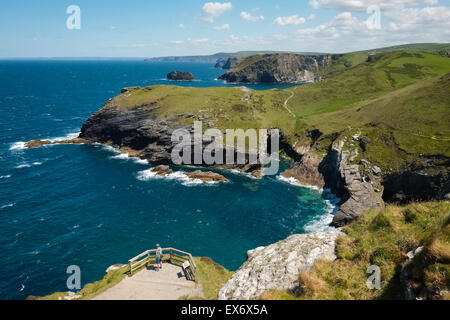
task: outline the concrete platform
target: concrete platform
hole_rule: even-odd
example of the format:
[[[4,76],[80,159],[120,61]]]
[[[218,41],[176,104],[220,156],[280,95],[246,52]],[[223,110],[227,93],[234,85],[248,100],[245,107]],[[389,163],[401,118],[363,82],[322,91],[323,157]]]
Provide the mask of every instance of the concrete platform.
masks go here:
[[[127,277],[115,286],[96,296],[93,300],[177,300],[181,297],[185,296],[196,297],[203,297],[203,292],[201,286],[192,281],[186,279],[181,267],[166,263],[163,266],[162,270],[158,272],[154,266],[149,267],[140,271],[131,277]]]

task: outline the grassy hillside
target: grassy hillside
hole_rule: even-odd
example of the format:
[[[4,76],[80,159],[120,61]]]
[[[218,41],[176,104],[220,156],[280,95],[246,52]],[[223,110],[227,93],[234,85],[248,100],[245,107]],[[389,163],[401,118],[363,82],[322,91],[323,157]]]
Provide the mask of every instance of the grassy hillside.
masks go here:
[[[424,52],[429,52],[433,53],[441,51],[449,51],[450,49],[450,43],[418,43],[414,44],[408,44],[388,47],[375,49],[371,50],[367,50],[366,52],[370,52],[374,51],[379,52],[389,52],[403,50],[408,50]]]
[[[299,288],[296,293],[289,293],[281,291],[271,291],[262,295],[262,299],[376,299],[404,299],[403,288],[399,277],[403,266],[411,276],[411,285],[416,295],[433,299],[450,299],[449,291],[450,285],[450,202],[413,203],[407,206],[390,206],[383,210],[373,210],[368,212],[357,221],[343,229],[347,236],[337,239],[337,253],[338,259],[333,262],[318,261],[310,272],[304,272],[299,275]],[[371,290],[366,286],[367,274],[367,268],[372,265],[377,265],[381,271],[381,290]],[[422,246],[423,250],[409,263],[406,254],[410,251]]]
[[[436,54],[405,51],[398,51],[372,55],[361,53],[352,53],[339,58],[329,70],[325,81],[303,85],[283,90],[257,91],[239,88],[196,88],[169,86],[155,86],[126,92],[112,100],[108,105],[123,108],[155,108],[155,115],[161,117],[176,117],[183,125],[198,119],[204,120],[204,124],[222,129],[231,128],[281,128],[291,144],[312,144],[319,154],[324,154],[337,135],[349,135],[360,133],[370,144],[367,150],[360,149],[362,155],[383,168],[389,168],[396,171],[418,160],[420,154],[450,156],[450,132],[448,128],[450,117],[450,102],[449,85],[450,59]],[[318,141],[310,141],[307,133],[317,128],[322,134]],[[186,118],[182,115],[196,115]]]

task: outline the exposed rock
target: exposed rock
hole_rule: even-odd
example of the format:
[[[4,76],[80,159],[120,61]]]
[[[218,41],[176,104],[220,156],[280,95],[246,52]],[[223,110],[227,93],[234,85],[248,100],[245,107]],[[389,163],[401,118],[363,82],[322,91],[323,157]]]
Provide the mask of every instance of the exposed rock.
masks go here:
[[[164,165],[160,165],[152,169],[151,171],[156,173],[160,176],[164,176],[162,177],[169,175],[173,173],[173,170],[170,169],[169,166]]]
[[[320,71],[329,66],[333,60],[339,57],[339,55],[301,55],[295,54],[281,53],[279,54],[269,54],[258,56],[253,56],[243,60],[233,69],[223,75],[218,79],[234,83],[295,83],[316,81],[321,78]]]
[[[35,148],[47,145],[66,144],[87,144],[91,143],[91,142],[85,139],[79,138],[73,138],[75,139],[60,140],[56,141],[44,140],[33,140],[26,143],[25,146],[28,148]]]
[[[373,173],[379,175],[377,174],[381,174],[382,170],[377,166],[373,166],[372,169]]]
[[[335,253],[335,241],[338,236],[343,235],[338,229],[330,231],[299,235],[293,235],[286,239],[266,247],[262,247],[252,250],[247,253],[247,260],[235,274],[230,279],[219,292],[219,300],[246,300],[258,297],[264,292],[271,289],[286,290],[293,290],[298,285],[297,281],[300,272],[304,270],[309,270],[314,264],[316,260],[333,260],[336,258]]]
[[[216,64],[215,67],[216,68],[229,69],[235,68],[238,64],[242,60],[236,57],[231,57],[227,59],[219,59]]]
[[[130,92],[134,90],[140,89],[140,87],[138,86],[134,86],[136,87],[131,87],[123,88],[121,91],[122,94]]]
[[[47,140],[33,140],[28,142],[24,145],[28,148],[35,148],[40,147],[45,145],[49,145],[54,144],[51,141]]]
[[[352,155],[352,152],[348,150],[343,151],[344,140],[339,140],[332,145],[332,153],[335,153],[337,162],[336,163],[340,177],[341,182],[340,184],[343,189],[345,196],[339,210],[333,218],[331,225],[335,227],[340,227],[349,223],[355,220],[362,214],[372,208],[380,208],[384,207],[384,203],[381,197],[374,189],[371,182],[364,179],[362,179],[358,165],[348,165],[349,161]]]
[[[184,173],[192,180],[200,180],[207,183],[209,182],[220,183],[224,183],[230,181],[223,176],[217,173],[211,172],[206,172],[198,170],[199,171],[188,172]]]
[[[299,163],[295,163],[291,168],[282,173],[282,176],[286,178],[294,178],[302,185],[315,186],[322,189],[325,185],[325,182],[323,174],[319,172],[319,166],[322,160],[316,156],[308,153],[304,155]]]
[[[139,154],[135,155],[148,160],[153,163],[169,164],[171,161],[171,152],[173,145],[171,140],[172,134],[175,129],[180,128],[180,125],[176,123],[176,119],[162,119],[155,116],[153,112],[159,106],[151,104],[127,110],[123,110],[118,106],[115,105],[115,101],[108,101],[103,108],[92,115],[83,125],[81,131],[80,138],[99,143],[108,143],[122,148],[126,147],[133,150],[139,150]]]
[[[335,227],[341,227],[355,220],[362,214],[372,208],[382,208],[384,205],[379,189],[373,187],[381,185],[379,179],[374,175],[362,177],[359,166],[348,164],[355,159],[357,154],[354,149],[343,150],[345,139],[341,139],[334,143],[331,150],[325,159],[321,159],[317,156],[310,153],[306,153],[299,162],[295,163],[291,168],[282,173],[282,176],[288,178],[295,178],[300,184],[304,185],[315,186],[322,189],[329,189],[341,198],[340,208],[334,217],[331,225]]]
[[[178,70],[175,70],[166,75],[168,80],[179,81],[191,81],[195,80],[195,79],[192,73],[188,72],[183,72]]]

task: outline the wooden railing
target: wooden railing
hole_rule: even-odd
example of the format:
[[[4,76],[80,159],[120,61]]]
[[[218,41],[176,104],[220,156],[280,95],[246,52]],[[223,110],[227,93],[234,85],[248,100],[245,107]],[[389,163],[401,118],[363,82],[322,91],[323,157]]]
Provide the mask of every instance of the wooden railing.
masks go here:
[[[185,270],[186,276],[188,280],[196,281],[197,277],[197,268],[194,260],[191,254],[177,249],[171,248],[162,249],[163,257],[163,261],[169,257],[169,262],[173,264],[181,266],[184,264],[186,265],[186,261],[189,261],[189,267],[183,269]],[[146,266],[151,263],[155,263],[156,259],[156,249],[148,250],[133,258],[129,260],[130,276],[132,276],[134,272],[136,272],[142,269],[142,267]]]

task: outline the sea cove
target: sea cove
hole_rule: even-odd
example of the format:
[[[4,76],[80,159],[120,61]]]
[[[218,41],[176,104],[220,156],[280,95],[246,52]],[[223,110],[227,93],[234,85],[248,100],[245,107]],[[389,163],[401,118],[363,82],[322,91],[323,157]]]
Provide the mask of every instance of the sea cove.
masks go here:
[[[0,102],[0,189],[1,262],[5,269],[1,276],[0,294],[3,299],[25,298],[29,295],[44,295],[57,291],[64,291],[67,277],[66,270],[69,265],[80,265],[83,285],[102,278],[107,267],[116,263],[126,263],[128,259],[159,242],[166,246],[180,247],[197,256],[208,256],[231,270],[235,270],[245,261],[247,250],[273,243],[296,233],[303,233],[327,228],[337,199],[331,194],[292,185],[284,181],[277,175],[258,180],[246,175],[229,171],[218,170],[231,181],[223,185],[189,184],[180,172],[195,168],[174,168],[174,174],[166,178],[155,177],[148,173],[153,166],[144,161],[128,157],[112,148],[101,145],[60,145],[29,149],[24,149],[24,142],[34,139],[62,140],[75,137],[88,117],[125,87],[169,83],[163,78],[172,69],[185,69],[193,72],[199,81],[176,83],[182,86],[231,86],[215,79],[224,72],[204,63],[156,63],[133,60],[125,61],[0,61],[0,75],[2,83]],[[254,89],[283,88],[287,85],[248,85]],[[280,172],[288,167],[290,163],[281,161]]]

